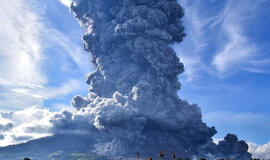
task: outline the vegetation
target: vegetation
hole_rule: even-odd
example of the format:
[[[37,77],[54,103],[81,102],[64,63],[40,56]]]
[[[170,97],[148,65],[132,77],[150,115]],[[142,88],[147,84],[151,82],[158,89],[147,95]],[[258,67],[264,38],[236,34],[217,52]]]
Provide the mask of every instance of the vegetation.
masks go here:
[[[68,155],[63,153],[64,152],[58,151],[57,152],[50,154],[48,160],[109,160],[106,157],[102,156],[97,156],[93,154],[89,154],[77,153],[73,153]],[[24,160],[32,160],[29,158],[24,158]],[[34,156],[33,159],[34,160],[35,160]]]
[[[109,160],[109,159],[103,156],[99,156],[92,154],[77,153],[73,153],[69,155],[67,155],[60,151],[58,151],[49,155],[49,160]],[[183,158],[185,159],[179,158],[177,158],[176,153],[173,153],[171,157],[172,160],[191,160],[188,158]],[[164,152],[160,152],[159,156],[161,160],[165,159],[165,155]],[[139,152],[135,155],[137,155],[137,160],[144,160],[140,158],[140,154]],[[224,158],[226,159],[220,158],[222,159],[215,159],[218,160],[233,160],[235,159]],[[153,160],[152,158],[148,157],[146,157],[145,160]],[[29,158],[24,158],[24,160],[32,160]],[[204,158],[200,158],[200,160],[207,160]],[[248,159],[251,160],[261,160],[259,159]],[[169,158],[165,160],[170,160]]]

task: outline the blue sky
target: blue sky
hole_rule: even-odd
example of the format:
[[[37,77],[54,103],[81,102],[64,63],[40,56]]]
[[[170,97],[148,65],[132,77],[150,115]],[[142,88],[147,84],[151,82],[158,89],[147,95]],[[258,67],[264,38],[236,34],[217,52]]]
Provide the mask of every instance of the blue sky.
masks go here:
[[[180,2],[185,10],[185,16],[183,20],[186,30],[187,36],[181,44],[172,45],[185,66],[185,73],[178,77],[183,86],[179,93],[180,97],[192,103],[197,103],[202,109],[204,121],[210,126],[216,126],[218,133],[214,138],[222,138],[229,132],[237,134],[241,139],[258,144],[264,144],[270,142],[270,35],[269,31],[270,23],[270,0],[226,0],[222,1],[212,0],[181,0]],[[72,109],[69,102],[73,96],[79,94],[86,96],[88,87],[84,81],[84,76],[93,70],[89,55],[84,51],[81,36],[84,31],[77,22],[64,4],[69,4],[68,0],[47,0],[11,0],[1,2],[0,9],[0,33],[1,37],[0,44],[0,113],[27,111],[45,109],[47,114],[51,111],[58,111],[62,109]],[[1,145],[17,143],[11,140],[0,142]],[[23,125],[21,121],[17,121],[18,128]],[[35,134],[36,138],[41,136]]]

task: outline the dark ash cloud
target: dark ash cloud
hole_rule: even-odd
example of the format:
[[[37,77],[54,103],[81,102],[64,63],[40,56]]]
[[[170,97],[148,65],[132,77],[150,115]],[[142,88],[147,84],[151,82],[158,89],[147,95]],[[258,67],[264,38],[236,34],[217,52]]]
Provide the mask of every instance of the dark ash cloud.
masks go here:
[[[247,144],[243,141],[239,141],[235,136],[230,134],[218,145],[213,143],[212,137],[216,132],[215,127],[209,127],[203,122],[200,107],[182,100],[178,97],[177,92],[181,86],[176,76],[184,71],[184,67],[174,51],[170,46],[173,43],[182,41],[185,35],[181,19],[184,15],[183,10],[176,0],[81,0],[71,4],[71,10],[77,19],[87,30],[83,37],[85,50],[89,51],[92,56],[92,63],[96,66],[96,70],[86,76],[86,81],[89,85],[89,92],[88,97],[75,96],[71,103],[78,110],[74,112],[66,111],[57,114],[51,119],[54,133],[68,131],[88,133],[95,139],[94,153],[110,155],[134,155],[138,151],[149,154],[155,154],[161,150],[168,152],[176,152],[184,156],[227,157],[242,159],[247,159],[251,157],[247,150]],[[233,146],[233,151],[228,147]]]

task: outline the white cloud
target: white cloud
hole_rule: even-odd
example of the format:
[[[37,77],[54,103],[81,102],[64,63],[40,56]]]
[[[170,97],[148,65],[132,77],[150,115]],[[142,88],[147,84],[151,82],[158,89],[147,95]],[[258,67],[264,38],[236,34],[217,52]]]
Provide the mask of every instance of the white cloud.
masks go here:
[[[9,1],[2,1],[0,8],[0,21],[2,25],[0,25],[0,90],[1,88],[0,97],[1,102],[0,107],[0,111],[7,111],[21,109],[33,106],[33,105],[42,106],[44,99],[54,98],[57,96],[63,96],[78,89],[80,85],[78,81],[73,79],[66,79],[61,85],[51,87],[49,84],[51,80],[45,73],[44,69],[47,64],[47,55],[44,54],[47,48],[54,48],[55,53],[61,57],[61,62],[66,63],[74,62],[81,72],[85,73],[90,67],[87,54],[82,54],[82,47],[72,43],[68,36],[48,25],[44,22],[44,18],[33,12],[34,9],[43,12],[42,9],[30,8],[35,6],[31,6],[24,0],[11,0]],[[60,65],[63,72],[71,72],[74,67]]]
[[[2,131],[0,131],[0,135],[3,135],[2,139],[0,139],[0,146],[3,146],[25,142],[30,140],[33,139],[44,137],[50,135],[51,135],[50,130],[52,126],[50,122],[51,117],[53,113],[46,109],[42,109],[37,107],[30,107],[32,108],[27,108],[27,109],[14,112],[4,113],[0,113],[0,117],[1,123],[5,122],[6,123],[12,123],[13,127],[8,130]]]
[[[67,7],[71,7],[70,6],[73,1],[74,5],[79,5],[77,4],[81,2],[81,0],[58,0],[58,1]]]
[[[213,138],[213,142],[218,145],[220,143],[218,142],[224,140],[220,138]]]
[[[267,143],[263,145],[259,145],[254,143],[250,143],[249,141],[248,146],[249,144],[249,150],[248,150],[253,156],[253,158],[264,159],[270,159],[270,142]]]
[[[43,27],[42,23],[39,22],[40,20],[38,16],[31,12],[31,9],[26,5],[24,0],[11,0],[1,2],[0,11],[0,19],[1,23],[0,28],[0,34],[1,38],[0,43],[0,80],[1,94],[0,92],[1,104],[0,109],[5,111],[8,107],[13,108],[20,107],[20,105],[26,105],[28,101],[32,105],[33,105],[27,97],[18,97],[10,91],[18,86],[29,86],[37,88],[46,84],[47,82],[47,77],[41,73],[41,69],[42,61],[43,57],[39,37]],[[28,105],[24,107],[29,107]]]
[[[0,28],[0,34],[1,38],[0,42],[0,57],[1,55],[0,64],[0,78],[11,83],[24,83],[24,82],[36,84],[42,84],[46,83],[47,79],[42,74],[39,69],[42,57],[41,52],[41,47],[39,41],[39,32],[41,31],[42,25],[39,21],[39,19],[36,15],[32,13],[23,0],[11,0],[1,2],[0,11],[0,19],[1,23]]]
[[[59,2],[60,2],[64,5],[68,7],[70,6],[71,2],[70,0],[59,0]]]
[[[46,72],[44,65],[47,65],[48,55],[45,55],[47,49],[54,49],[55,54],[59,54],[60,60],[66,63],[74,63],[80,72],[86,73],[89,68],[88,55],[82,53],[81,47],[73,43],[68,36],[52,27],[47,24],[43,17],[39,8],[30,8],[37,6],[32,6],[25,0],[12,0],[1,2],[0,9],[0,37],[0,91],[0,146],[15,144],[42,137],[47,136],[51,134],[50,128],[51,124],[49,120],[54,113],[42,108],[44,100],[53,99],[63,99],[68,94],[80,88],[81,84],[78,80],[70,78],[65,78],[62,84],[55,83],[53,78],[53,86],[49,76],[45,74]],[[72,108],[63,104],[58,103],[52,105],[54,111],[65,109],[72,110]],[[74,69],[74,64],[73,67],[65,66],[63,71],[69,72]],[[34,10],[39,11],[38,15],[32,11]]]

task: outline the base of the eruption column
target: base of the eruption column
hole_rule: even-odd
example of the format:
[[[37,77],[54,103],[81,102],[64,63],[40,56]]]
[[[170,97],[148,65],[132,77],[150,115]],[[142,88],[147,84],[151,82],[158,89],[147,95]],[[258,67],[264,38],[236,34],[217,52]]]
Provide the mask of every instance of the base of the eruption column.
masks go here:
[[[174,152],[177,156],[177,158],[186,159],[197,159],[204,158],[208,160],[221,159],[228,159],[247,160],[251,158],[251,154],[247,152],[248,150],[248,145],[243,141],[238,139],[236,135],[231,134],[227,134],[225,138],[217,144],[213,143],[211,138],[209,142],[199,145],[194,144],[191,146],[186,146],[178,142],[173,144],[179,144],[179,146],[170,144],[172,143],[167,143],[163,145],[159,145],[155,144],[147,143],[147,140],[139,145],[133,145],[132,143],[128,143],[116,141],[109,142],[101,144],[95,144],[94,146],[95,150],[92,151],[98,155],[104,155],[110,159],[116,160],[119,159],[135,159],[138,152],[143,160],[146,157],[150,157],[153,159],[160,159],[159,155],[160,151],[164,152],[165,159],[171,159]]]
[[[137,154],[139,151],[141,159],[145,159],[146,157],[150,157],[155,160],[158,160],[160,151],[164,152],[165,159],[172,159],[172,153],[176,153],[176,158],[187,159],[195,159],[206,158],[207,160],[211,160],[219,158],[223,158],[224,159],[229,158],[239,160],[247,160],[251,158],[251,156],[247,151],[247,145],[242,141],[238,141],[236,136],[230,134],[226,136],[224,141],[221,141],[220,145],[210,144],[200,149],[202,155],[194,155],[186,150],[178,148],[177,147],[173,149],[169,150],[162,146],[153,146],[145,144],[145,146],[138,147],[126,144],[122,144],[119,146],[111,145],[118,148],[105,148],[106,143],[102,144],[97,144],[95,138],[92,137],[91,134],[61,134],[34,140],[26,143],[0,148],[0,159],[7,160],[22,160],[25,156],[35,160],[76,160],[80,159],[99,160],[133,160],[137,159]],[[210,154],[211,152],[216,154],[212,155]],[[99,147],[99,150],[96,148]]]
[[[124,142],[122,143],[118,141],[111,141],[111,142],[96,144],[94,146],[95,150],[91,150],[96,154],[99,155],[103,155],[113,160],[128,159],[136,159],[136,156],[138,152],[142,158],[143,156],[144,158],[141,159],[145,159],[145,157],[151,157],[153,159],[159,159],[159,154],[161,151],[165,154],[167,158],[171,158],[172,154],[174,153],[178,155],[178,157],[193,159],[191,158],[205,157],[204,154],[200,155],[196,155],[194,154],[199,152],[197,151],[191,151],[189,147],[181,147],[180,142],[178,147],[176,146],[172,147],[172,146],[161,145],[141,142],[141,145],[134,145],[131,143],[128,144]]]

